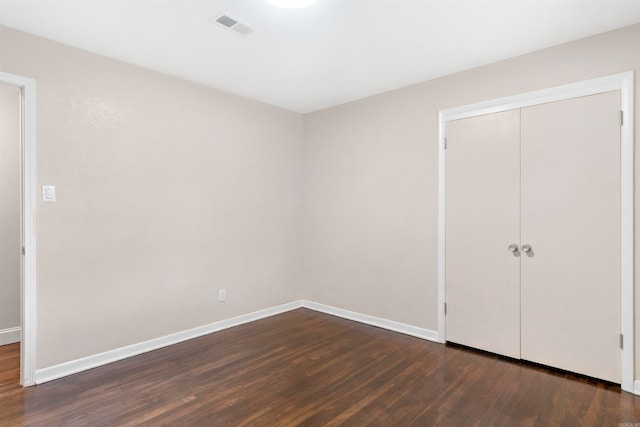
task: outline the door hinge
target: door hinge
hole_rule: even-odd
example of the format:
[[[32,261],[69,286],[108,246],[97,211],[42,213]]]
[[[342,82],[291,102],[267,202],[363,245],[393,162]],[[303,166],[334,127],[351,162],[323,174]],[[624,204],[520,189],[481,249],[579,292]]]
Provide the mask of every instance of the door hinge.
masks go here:
[[[25,255],[26,253],[24,245],[22,248],[22,255]]]
[[[620,348],[623,349],[624,347],[624,341],[623,334],[620,334]]]
[[[624,124],[624,113],[621,109],[620,114],[620,126],[623,126]]]
[[[444,306],[444,314],[447,315],[447,304],[445,301]]]
[[[444,148],[446,151],[447,147],[447,139],[445,136],[444,141]]]

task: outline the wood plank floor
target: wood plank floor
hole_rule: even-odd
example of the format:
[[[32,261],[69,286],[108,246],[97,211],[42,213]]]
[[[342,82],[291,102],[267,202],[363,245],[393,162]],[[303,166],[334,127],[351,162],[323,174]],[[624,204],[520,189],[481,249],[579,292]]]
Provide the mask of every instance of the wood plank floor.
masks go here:
[[[434,343],[303,309],[299,309],[213,334],[27,389],[16,386],[0,389],[0,426],[61,426],[298,426],[394,426],[469,425],[514,426],[619,426],[623,423],[640,423],[640,399],[615,387],[461,348]]]
[[[20,344],[18,343],[0,346],[0,396],[2,396],[3,392],[15,389],[19,382],[20,354]]]

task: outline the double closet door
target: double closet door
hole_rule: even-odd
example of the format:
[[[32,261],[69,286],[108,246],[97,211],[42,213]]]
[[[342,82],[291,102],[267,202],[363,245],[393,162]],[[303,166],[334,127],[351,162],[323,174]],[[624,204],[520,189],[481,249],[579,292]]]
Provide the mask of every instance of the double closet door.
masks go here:
[[[448,122],[446,126],[446,340],[515,358],[535,362],[615,382],[620,384],[620,91],[615,91]]]

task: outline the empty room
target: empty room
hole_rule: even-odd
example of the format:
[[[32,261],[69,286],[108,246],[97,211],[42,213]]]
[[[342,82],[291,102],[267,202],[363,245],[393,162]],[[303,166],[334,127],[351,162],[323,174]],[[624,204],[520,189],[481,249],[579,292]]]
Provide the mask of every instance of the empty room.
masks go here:
[[[640,296],[637,290],[639,149],[640,0],[0,0],[0,426],[464,426],[640,426]]]

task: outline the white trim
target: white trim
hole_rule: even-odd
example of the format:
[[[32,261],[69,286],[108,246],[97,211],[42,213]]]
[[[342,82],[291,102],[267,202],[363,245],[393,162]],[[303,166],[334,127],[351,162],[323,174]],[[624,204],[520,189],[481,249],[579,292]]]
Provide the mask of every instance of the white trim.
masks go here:
[[[111,363],[212,333],[282,313],[300,308],[305,308],[369,325],[432,341],[438,341],[438,335],[435,331],[381,318],[342,309],[305,300],[299,300],[293,302],[265,309],[180,332],[119,348],[41,369],[35,371],[35,383],[40,384]]]
[[[446,134],[445,123],[449,121],[520,108],[616,90],[621,90],[621,108],[624,113],[624,124],[621,128],[621,290],[621,331],[624,336],[624,348],[621,352],[621,389],[630,392],[634,391],[634,293],[633,283],[634,271],[634,205],[634,144],[633,140],[634,130],[634,75],[632,71],[622,73],[499,99],[439,111],[439,228],[438,320],[438,338],[443,343],[446,338],[446,329],[444,311],[444,304],[446,296],[445,257],[446,252],[445,219],[445,178],[446,152],[444,145]]]
[[[622,351],[621,376],[622,380],[621,388],[626,391],[633,391],[635,371],[634,298],[634,182],[634,124],[635,120],[634,111],[634,77],[633,72],[626,73],[620,82],[621,98],[621,106],[624,116],[624,122],[621,128],[621,221],[620,227],[621,251],[621,332],[624,337],[624,347]]]
[[[22,193],[21,237],[22,245],[25,249],[25,254],[22,258],[21,309],[21,341],[20,381],[23,386],[34,385],[35,358],[36,346],[35,337],[36,319],[36,245],[34,217],[36,194],[36,80],[7,73],[0,72],[0,82],[9,84],[22,88],[22,180],[23,184]]]
[[[635,380],[634,383],[633,393],[637,395],[640,395],[640,382],[639,380]]]
[[[446,172],[445,168],[446,162],[446,149],[445,118],[441,110],[439,113],[439,136],[438,141],[439,145],[438,194],[438,289],[438,295],[437,299],[438,303],[438,341],[442,343],[446,342],[445,315],[446,293],[445,295],[446,271],[446,264],[445,260],[446,248],[445,223],[446,217],[446,188],[445,184]]]
[[[612,75],[544,89],[468,105],[441,110],[440,115],[447,121],[455,120],[522,108],[531,106],[601,93],[616,90],[623,90],[624,82],[629,80],[633,86],[633,71],[629,71]]]
[[[21,331],[21,327],[15,327],[13,328],[8,328],[0,331],[0,346],[20,342]]]
[[[350,311],[319,303],[303,300],[302,307],[327,314],[336,316],[369,325],[401,333],[419,338],[438,342],[438,335],[437,331],[422,328],[361,313]]]
[[[293,302],[269,308],[227,319],[202,326],[142,342],[96,354],[42,369],[37,370],[35,374],[35,383],[40,384],[104,365],[175,344],[205,335],[292,310],[303,307],[300,301]]]

